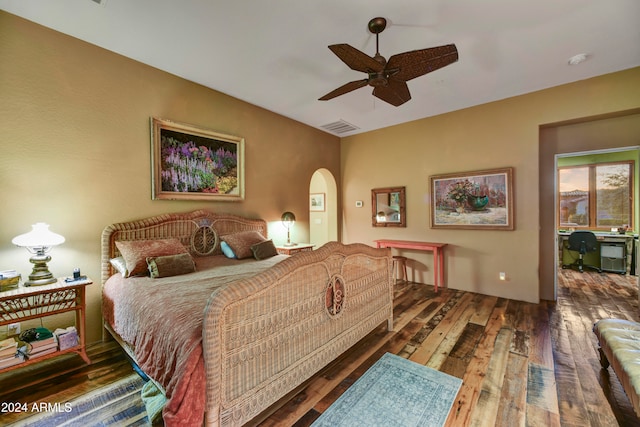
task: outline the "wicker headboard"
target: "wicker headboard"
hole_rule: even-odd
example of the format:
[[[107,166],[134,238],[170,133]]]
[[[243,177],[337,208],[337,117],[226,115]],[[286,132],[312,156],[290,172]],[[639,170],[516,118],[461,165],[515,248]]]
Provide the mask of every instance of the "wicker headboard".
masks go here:
[[[267,237],[267,226],[266,221],[259,219],[251,219],[229,214],[219,214],[204,210],[199,210],[191,212],[166,214],[129,222],[118,223],[107,226],[102,232],[101,253],[101,278],[102,284],[115,272],[110,262],[111,259],[120,255],[115,244],[116,241],[147,240],[171,238],[178,238],[188,248],[192,249],[192,238],[197,231],[204,227],[211,227],[217,236],[221,236],[235,232],[253,230],[260,232],[263,236]],[[212,253],[220,254],[219,244]]]

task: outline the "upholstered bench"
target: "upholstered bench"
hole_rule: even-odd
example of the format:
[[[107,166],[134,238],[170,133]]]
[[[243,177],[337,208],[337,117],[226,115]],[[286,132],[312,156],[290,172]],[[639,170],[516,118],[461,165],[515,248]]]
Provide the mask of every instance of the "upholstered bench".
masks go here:
[[[621,319],[602,319],[594,324],[593,330],[598,339],[600,347],[599,349],[601,366],[606,369],[611,365],[622,385],[633,406],[635,412],[640,418],[640,323]]]

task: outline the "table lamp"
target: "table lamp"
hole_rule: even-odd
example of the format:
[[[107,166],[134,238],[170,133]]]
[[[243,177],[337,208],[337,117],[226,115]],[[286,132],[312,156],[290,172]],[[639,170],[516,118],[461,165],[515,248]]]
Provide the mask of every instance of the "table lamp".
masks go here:
[[[282,213],[281,219],[282,223],[287,229],[287,241],[284,246],[295,246],[295,244],[291,243],[290,236],[290,230],[293,225],[295,221],[295,215],[291,212],[287,212]]]
[[[47,264],[52,258],[46,253],[54,246],[61,244],[65,241],[64,237],[49,230],[49,225],[44,223],[37,223],[32,225],[32,230],[27,233],[19,235],[12,239],[12,243],[20,247],[24,247],[34,255],[30,258],[30,262],[34,264],[33,270],[29,277],[29,281],[25,282],[25,286],[37,286],[55,283],[57,280],[48,269]]]

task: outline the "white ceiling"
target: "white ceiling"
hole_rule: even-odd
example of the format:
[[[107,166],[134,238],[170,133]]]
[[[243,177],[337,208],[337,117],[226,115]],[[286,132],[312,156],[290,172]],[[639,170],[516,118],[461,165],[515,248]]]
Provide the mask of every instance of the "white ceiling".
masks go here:
[[[389,126],[625,69],[640,66],[640,0],[233,0],[0,0],[0,9],[80,39],[315,127],[342,120],[360,128],[343,136]],[[319,97],[349,81],[365,78],[364,74],[351,70],[326,47],[331,44],[346,43],[372,56],[375,52],[375,38],[367,29],[368,21],[377,16],[386,17],[387,29],[380,36],[380,52],[387,60],[393,54],[451,43],[456,43],[460,58],[458,62],[408,82],[413,99],[397,108],[371,96],[372,88],[366,87],[328,101],[317,101]],[[568,58],[581,53],[588,54],[588,61],[576,66],[568,65]]]

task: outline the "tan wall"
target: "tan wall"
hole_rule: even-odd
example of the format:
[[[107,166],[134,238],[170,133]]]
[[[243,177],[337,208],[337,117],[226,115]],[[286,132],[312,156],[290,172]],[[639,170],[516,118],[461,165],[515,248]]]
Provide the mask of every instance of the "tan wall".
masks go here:
[[[452,288],[532,302],[539,301],[541,284],[539,279],[540,241],[539,167],[540,127],[546,124],[636,109],[640,106],[640,67],[630,70],[603,76],[376,131],[344,138],[342,142],[343,214],[343,241],[371,243],[378,238],[394,238],[448,243],[445,269],[446,283]],[[491,231],[430,229],[430,206],[429,175],[499,168],[514,167],[515,231]],[[371,223],[371,188],[406,185],[407,197],[407,228],[372,228]],[[433,284],[433,266],[430,254],[405,251],[410,260],[410,278],[425,283]],[[355,200],[364,200],[364,208],[355,208]],[[499,272],[506,272],[507,281],[499,281]],[[544,246],[553,249],[553,244]]]
[[[29,230],[31,224],[40,221],[49,223],[52,230],[66,237],[66,242],[52,251],[51,271],[58,276],[69,275],[76,266],[97,282],[88,288],[88,342],[99,340],[101,333],[100,282],[100,235],[107,224],[164,213],[205,208],[277,221],[270,229],[277,244],[286,240],[285,228],[278,226],[281,212],[292,210],[298,219],[295,230],[297,241],[308,241],[309,225],[308,200],[309,184],[314,170],[326,167],[340,183],[339,142],[338,138],[249,104],[0,11],[0,181],[3,203],[0,225],[0,269],[17,269],[25,278],[31,270],[28,251],[11,245],[12,238]],[[244,202],[151,201],[149,120],[151,116],[202,126],[223,133],[245,137],[246,198]]]

